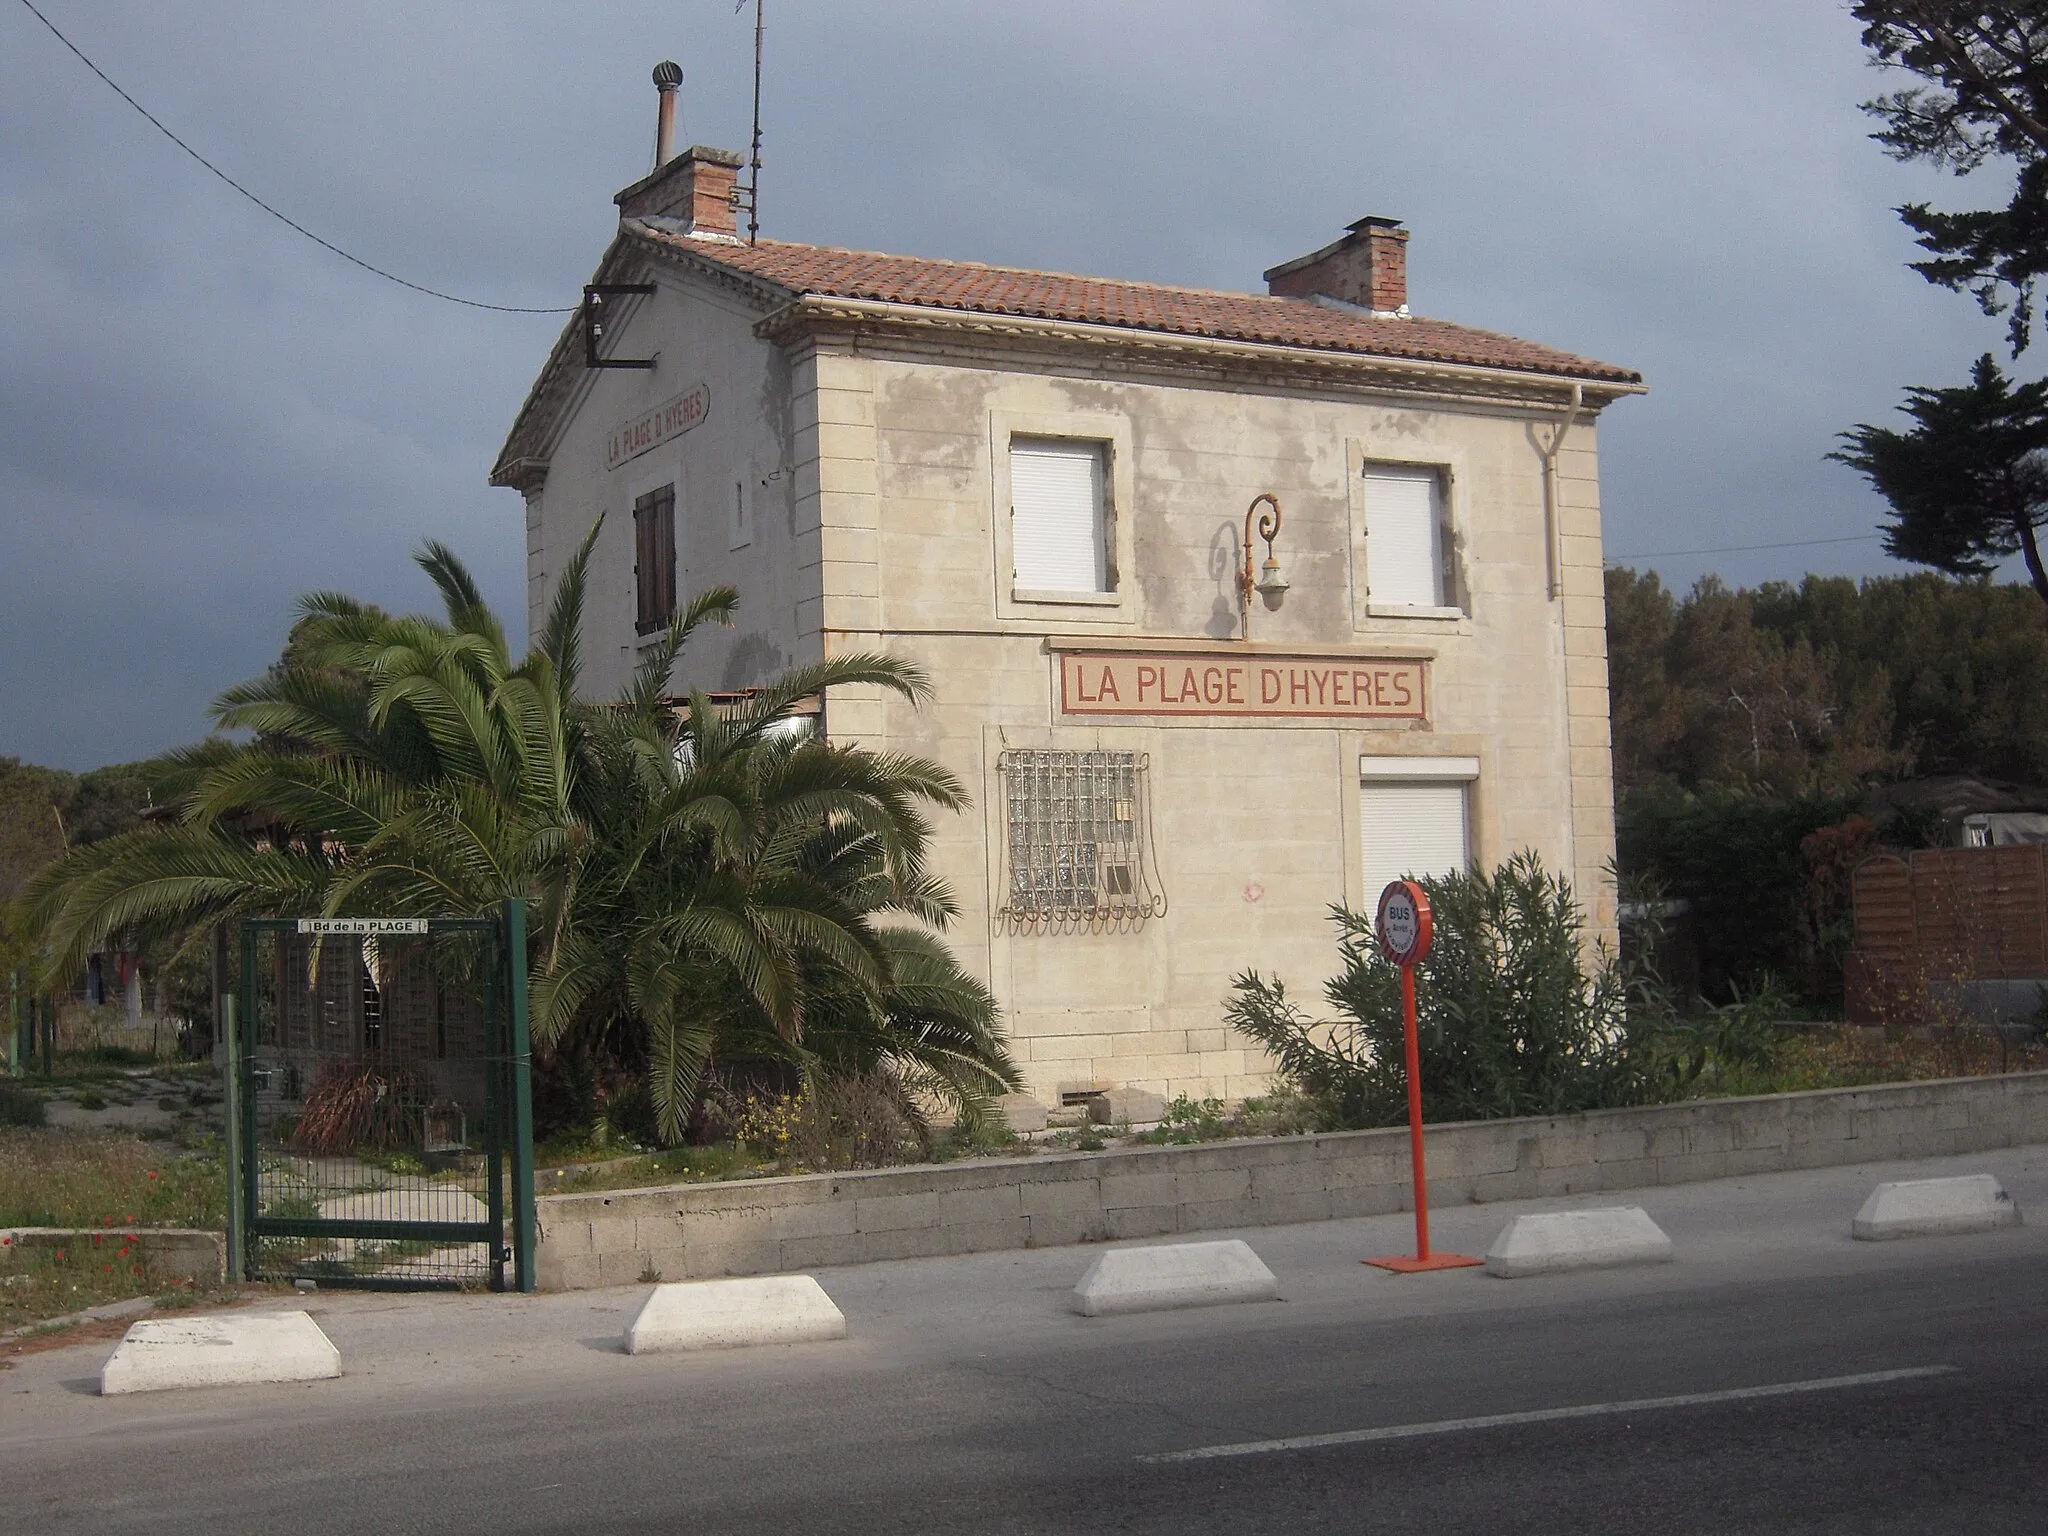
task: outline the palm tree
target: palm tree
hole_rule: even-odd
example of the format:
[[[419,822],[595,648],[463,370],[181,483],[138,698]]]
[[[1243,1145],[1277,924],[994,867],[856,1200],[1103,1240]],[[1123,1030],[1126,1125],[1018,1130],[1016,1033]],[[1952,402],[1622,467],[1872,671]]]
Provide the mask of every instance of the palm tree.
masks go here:
[[[244,747],[210,743],[169,763],[185,782],[179,820],[80,849],[37,877],[23,899],[54,976],[70,971],[113,933],[182,935],[249,914],[437,916],[490,913],[506,896],[526,897],[533,910],[532,996],[535,1044],[572,1062],[598,1056],[645,1066],[662,1138],[680,1140],[716,1060],[775,1060],[804,1072],[890,1068],[907,1088],[970,1108],[1016,1082],[990,997],[931,936],[956,914],[950,894],[927,870],[927,810],[965,806],[960,784],[936,763],[797,738],[789,729],[795,703],[832,686],[872,684],[921,701],[930,689],[919,669],[885,656],[851,655],[793,668],[729,711],[695,691],[682,712],[670,705],[670,676],[694,630],[730,620],[738,601],[729,587],[703,593],[675,618],[615,707],[578,703],[578,643],[594,530],[565,571],[538,643],[518,663],[468,571],[446,547],[430,542],[416,558],[440,591],[445,618],[393,617],[337,593],[306,598],[287,664],[221,695],[216,722],[255,734]]]

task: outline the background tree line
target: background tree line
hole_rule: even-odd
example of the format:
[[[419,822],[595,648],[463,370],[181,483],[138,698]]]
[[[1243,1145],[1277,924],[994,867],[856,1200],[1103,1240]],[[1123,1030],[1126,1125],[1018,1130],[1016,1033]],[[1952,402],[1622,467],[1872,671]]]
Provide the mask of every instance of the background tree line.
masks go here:
[[[29,959],[19,920],[11,917],[9,903],[20,893],[32,875],[68,851],[135,829],[153,800],[156,766],[149,761],[110,765],[81,774],[24,763],[18,757],[0,756],[0,983]]]
[[[1728,789],[1787,797],[1936,774],[1969,774],[2024,783],[2048,783],[2048,610],[2023,586],[1920,575],[1862,580],[1817,577],[1741,590],[1709,576],[1683,596],[1664,587],[1656,575],[1617,567],[1606,574],[1616,783],[1620,793],[1663,788]]]
[[[2048,610],[2026,586],[1926,575],[1857,580],[1815,577],[1741,590],[1709,576],[1682,595],[1665,588],[1655,574],[1615,568],[1606,573],[1620,874],[1628,895],[1683,899],[1700,994],[1724,1003],[1775,983],[1818,1012],[1840,1004],[1841,960],[1853,937],[1847,889],[1854,866],[1882,845],[1910,849],[1946,838],[1938,815],[1906,798],[1871,793],[1904,780],[1954,774],[2048,786]]]

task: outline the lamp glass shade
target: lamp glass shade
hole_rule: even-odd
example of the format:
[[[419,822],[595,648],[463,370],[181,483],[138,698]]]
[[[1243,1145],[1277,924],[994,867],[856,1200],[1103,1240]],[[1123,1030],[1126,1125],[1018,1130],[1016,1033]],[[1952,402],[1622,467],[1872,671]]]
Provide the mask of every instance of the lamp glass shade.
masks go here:
[[[1268,610],[1279,610],[1290,585],[1283,576],[1277,558],[1269,553],[1261,568],[1261,575],[1256,587]]]

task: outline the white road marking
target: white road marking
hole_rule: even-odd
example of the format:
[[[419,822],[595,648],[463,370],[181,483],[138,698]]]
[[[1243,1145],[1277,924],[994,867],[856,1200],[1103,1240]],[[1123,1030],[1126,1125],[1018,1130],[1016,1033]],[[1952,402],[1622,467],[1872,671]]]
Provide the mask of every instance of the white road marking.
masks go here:
[[[1629,1401],[1600,1403],[1212,1446],[1138,1457],[1141,1462],[1159,1464],[1245,1456],[1283,1451],[1403,1439],[1498,1427],[1768,1398],[1875,1385],[1940,1376],[1955,1372],[1959,1368],[1947,1364],[1871,1372],[1844,1376]]]

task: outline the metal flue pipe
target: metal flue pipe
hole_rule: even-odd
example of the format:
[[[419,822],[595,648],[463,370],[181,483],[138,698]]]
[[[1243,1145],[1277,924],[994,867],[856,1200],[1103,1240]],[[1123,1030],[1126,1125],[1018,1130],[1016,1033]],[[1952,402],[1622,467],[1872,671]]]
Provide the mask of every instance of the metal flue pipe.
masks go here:
[[[678,92],[684,76],[680,66],[672,61],[663,61],[654,68],[652,78],[659,94],[658,118],[654,168],[658,169],[674,158],[675,118]]]

